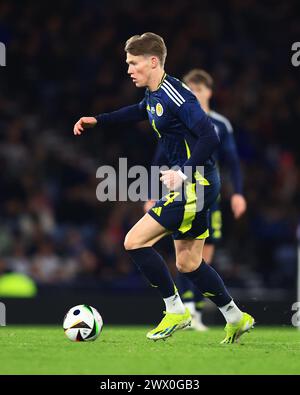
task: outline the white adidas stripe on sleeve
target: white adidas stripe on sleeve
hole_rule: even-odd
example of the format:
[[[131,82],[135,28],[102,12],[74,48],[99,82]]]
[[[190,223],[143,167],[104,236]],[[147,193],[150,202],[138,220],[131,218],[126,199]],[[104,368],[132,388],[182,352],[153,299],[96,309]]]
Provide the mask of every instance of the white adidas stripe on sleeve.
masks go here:
[[[185,102],[185,100],[181,94],[177,91],[169,81],[165,80],[163,84],[167,85],[172,91],[176,98],[181,99],[182,102]]]
[[[172,94],[168,89],[168,88],[163,85],[161,87],[172,101],[179,107],[183,104],[183,102],[179,102]]]

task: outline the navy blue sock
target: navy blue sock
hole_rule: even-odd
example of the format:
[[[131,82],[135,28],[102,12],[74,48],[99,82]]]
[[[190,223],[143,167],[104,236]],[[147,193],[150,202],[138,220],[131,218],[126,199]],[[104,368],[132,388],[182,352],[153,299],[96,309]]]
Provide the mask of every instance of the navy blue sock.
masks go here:
[[[205,304],[205,298],[198,288],[194,290],[194,295],[195,307],[197,311],[202,312],[203,309]]]
[[[196,285],[203,295],[203,296],[207,297],[219,307],[224,306],[229,303],[232,299],[225,287],[224,282],[215,270],[210,266],[206,264],[203,260],[199,267],[195,271],[183,274],[188,278]]]
[[[163,298],[167,298],[175,294],[176,288],[164,259],[158,254],[154,248],[150,247],[145,247],[141,248],[128,250],[127,251],[133,261],[142,273],[147,279],[150,282],[151,286],[156,287],[161,294]]]
[[[187,302],[192,302],[194,301],[195,291],[197,290],[193,282],[182,273],[178,272],[176,278],[176,282],[181,298],[184,303]]]

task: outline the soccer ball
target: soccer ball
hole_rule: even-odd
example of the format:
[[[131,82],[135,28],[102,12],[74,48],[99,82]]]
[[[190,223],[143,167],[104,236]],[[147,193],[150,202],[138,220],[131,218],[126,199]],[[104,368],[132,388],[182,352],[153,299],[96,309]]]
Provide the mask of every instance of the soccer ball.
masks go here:
[[[96,339],[99,335],[101,331],[103,325],[103,321],[101,316],[97,310],[89,305],[84,304],[72,307],[67,313],[64,318],[63,326],[65,334],[71,341],[92,341]]]

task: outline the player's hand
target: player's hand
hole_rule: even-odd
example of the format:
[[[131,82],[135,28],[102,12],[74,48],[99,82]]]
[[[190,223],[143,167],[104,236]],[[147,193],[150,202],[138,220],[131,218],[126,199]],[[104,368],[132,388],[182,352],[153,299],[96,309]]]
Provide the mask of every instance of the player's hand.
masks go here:
[[[240,194],[233,194],[231,198],[231,206],[235,219],[236,219],[240,218],[247,208],[247,204],[245,198]]]
[[[94,127],[97,123],[97,122],[96,118],[92,117],[81,117],[78,122],[74,125],[74,130],[73,128],[74,135],[81,135],[81,134],[85,129]]]
[[[155,202],[155,200],[149,200],[145,202],[143,208],[145,213],[146,213],[154,206]]]
[[[169,190],[175,190],[179,188],[182,184],[184,181],[177,171],[173,170],[168,170],[164,171],[161,171],[162,177],[161,175],[160,179]]]

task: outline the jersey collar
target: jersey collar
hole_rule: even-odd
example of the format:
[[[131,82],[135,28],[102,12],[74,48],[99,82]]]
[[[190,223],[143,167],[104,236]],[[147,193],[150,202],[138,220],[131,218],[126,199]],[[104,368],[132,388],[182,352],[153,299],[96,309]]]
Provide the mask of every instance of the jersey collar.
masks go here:
[[[157,88],[157,90],[160,88],[164,81],[167,75],[165,71],[164,73],[160,83],[159,84]]]

